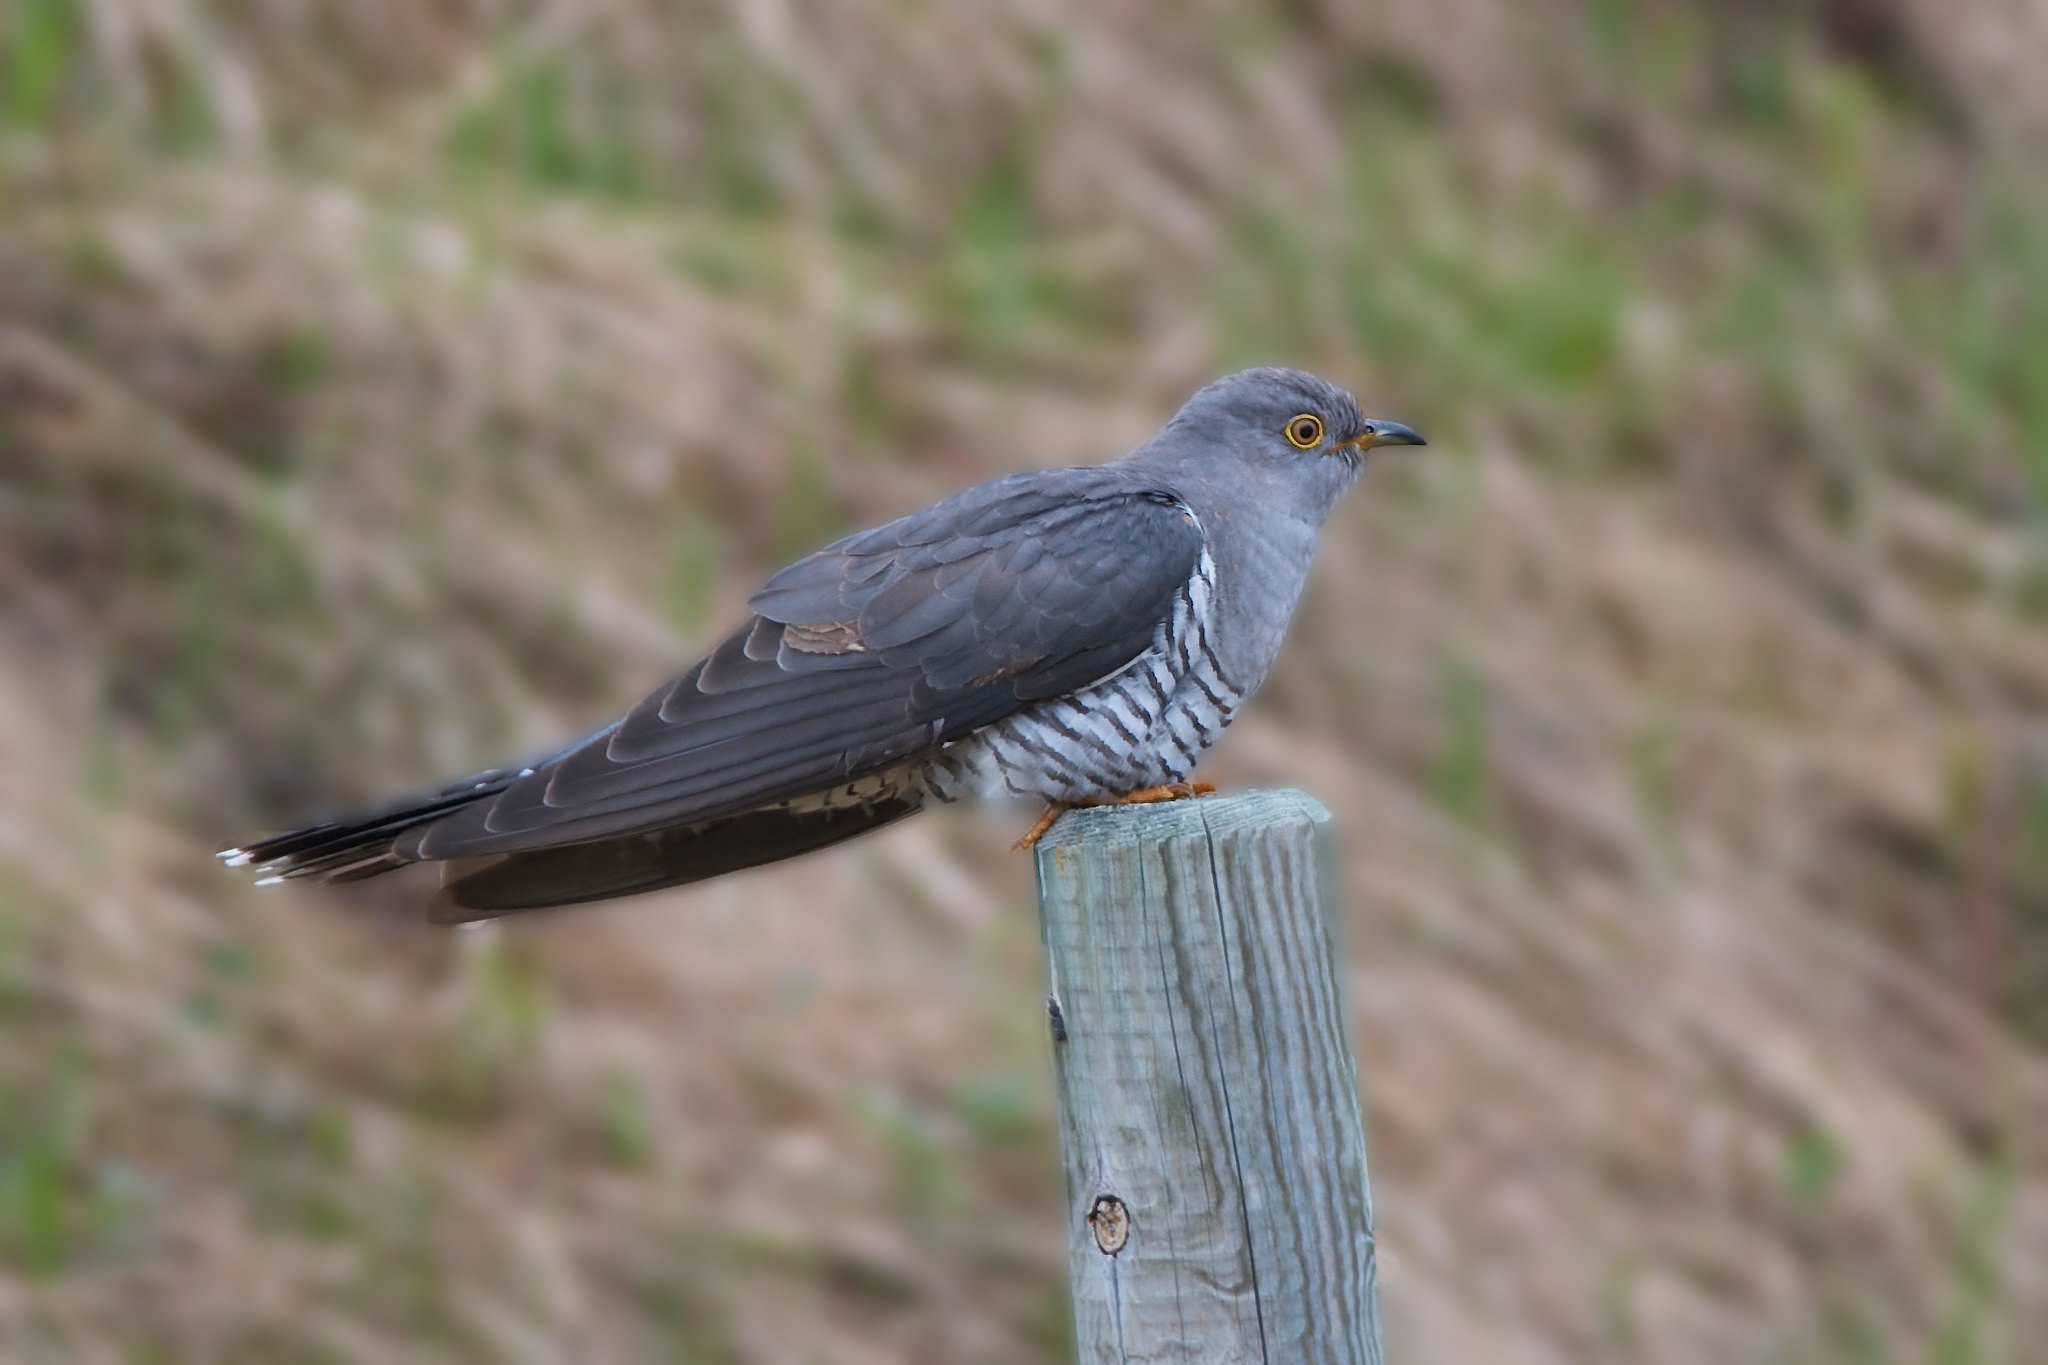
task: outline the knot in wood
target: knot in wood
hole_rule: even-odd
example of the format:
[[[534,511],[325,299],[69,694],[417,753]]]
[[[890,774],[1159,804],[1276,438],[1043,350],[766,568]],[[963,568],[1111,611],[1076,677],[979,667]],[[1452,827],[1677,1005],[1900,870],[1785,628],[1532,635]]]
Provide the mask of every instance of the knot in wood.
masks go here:
[[[1092,1231],[1098,1249],[1106,1255],[1115,1256],[1127,1245],[1131,1224],[1129,1210],[1122,1200],[1115,1196],[1106,1194],[1096,1198],[1086,1219]]]
[[[1066,1042],[1069,1037],[1062,1008],[1055,995],[1047,995],[1046,1005],[1052,1041],[1057,1044]]]

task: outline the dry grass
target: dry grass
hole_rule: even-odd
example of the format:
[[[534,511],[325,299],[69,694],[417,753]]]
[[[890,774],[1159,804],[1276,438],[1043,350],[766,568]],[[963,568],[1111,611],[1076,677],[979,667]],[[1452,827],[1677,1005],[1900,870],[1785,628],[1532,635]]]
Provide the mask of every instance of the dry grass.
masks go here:
[[[1403,1360],[2018,1362],[2048,1324],[2048,581],[2039,499],[2048,488],[2048,251],[2038,243],[2040,114],[2012,59],[2040,21],[2028,6],[1832,0],[1785,20],[1768,7],[1388,1],[1251,18],[1236,7],[1017,1],[982,7],[472,0],[330,6],[152,0],[19,0],[0,13],[0,1019],[0,1355],[27,1360],[1033,1361],[1059,1358],[1065,1314],[1027,871],[995,825],[932,819],[847,851],[681,895],[452,936],[410,922],[417,885],[262,897],[215,872],[213,842],[264,821],[476,765],[594,720],[705,644],[781,557],[1004,468],[1100,459],[1226,364],[1285,359],[1341,376],[1436,439],[1427,460],[1385,463],[1334,530],[1288,655],[1212,776],[1313,789],[1340,817],[1392,1348]]]

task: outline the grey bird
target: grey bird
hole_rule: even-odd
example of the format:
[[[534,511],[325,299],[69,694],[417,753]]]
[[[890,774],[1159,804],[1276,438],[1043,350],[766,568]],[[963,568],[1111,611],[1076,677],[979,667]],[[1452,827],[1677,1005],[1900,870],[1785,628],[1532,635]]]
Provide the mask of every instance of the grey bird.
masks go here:
[[[433,918],[456,921],[635,894],[788,858],[879,828],[935,802],[1004,794],[1048,803],[1025,846],[1070,806],[1175,799],[1209,790],[1188,776],[1267,674],[1304,585],[1319,531],[1376,446],[1425,444],[1410,426],[1366,416],[1350,393],[1304,372],[1266,367],[1235,373],[1200,389],[1153,438],[1105,465],[1011,474],[825,548],[777,573],[750,599],[751,618],[702,660],[612,724],[539,761],[486,771],[403,801],[222,851],[230,866],[254,866],[265,880],[355,881],[419,861],[446,864]]]

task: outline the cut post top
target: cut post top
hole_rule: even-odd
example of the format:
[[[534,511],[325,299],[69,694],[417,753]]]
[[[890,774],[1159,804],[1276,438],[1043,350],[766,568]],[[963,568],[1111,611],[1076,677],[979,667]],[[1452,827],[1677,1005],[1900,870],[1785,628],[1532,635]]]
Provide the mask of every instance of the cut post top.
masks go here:
[[[1070,810],[1058,820],[1036,846],[1041,858],[1060,848],[1111,843],[1143,843],[1178,837],[1228,834],[1242,829],[1287,824],[1326,824],[1331,818],[1329,811],[1313,797],[1295,788],[1219,794],[1151,804],[1081,807]]]

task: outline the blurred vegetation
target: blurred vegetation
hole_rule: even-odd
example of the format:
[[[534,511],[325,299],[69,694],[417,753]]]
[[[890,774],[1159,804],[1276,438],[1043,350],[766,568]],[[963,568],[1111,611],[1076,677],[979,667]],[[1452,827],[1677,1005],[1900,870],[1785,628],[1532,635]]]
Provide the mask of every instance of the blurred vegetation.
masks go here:
[[[293,5],[244,0],[9,0],[0,7],[0,1193],[0,1356],[35,1360],[1043,1361],[1062,1357],[1066,1309],[1028,876],[999,826],[930,819],[842,853],[648,902],[451,936],[412,923],[417,883],[261,897],[210,866],[220,839],[539,746],[611,711],[711,641],[764,571],[825,538],[1012,467],[1095,461],[1139,439],[1196,384],[1241,362],[1305,364],[1431,433],[1427,457],[1383,463],[1334,528],[1282,667],[1217,756],[1216,779],[1309,786],[1340,816],[1392,1350],[1404,1360],[2016,1363],[2048,1327],[2048,210],[2043,18],[2024,3],[1387,0],[1278,6],[465,0]]]

